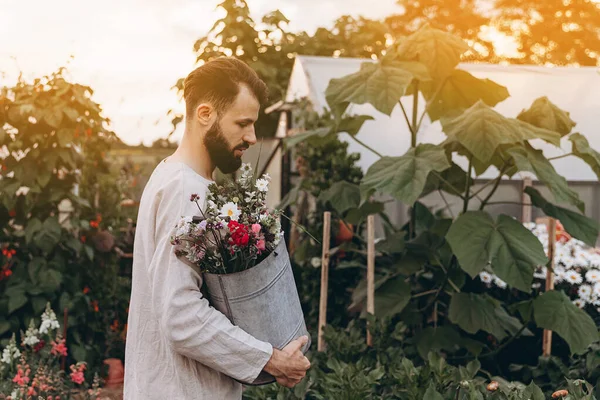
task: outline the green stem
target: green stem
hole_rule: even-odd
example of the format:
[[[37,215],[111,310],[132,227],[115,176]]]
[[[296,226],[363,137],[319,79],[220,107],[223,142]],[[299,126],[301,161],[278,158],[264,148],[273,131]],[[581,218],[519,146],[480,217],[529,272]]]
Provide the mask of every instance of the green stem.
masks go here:
[[[473,167],[472,163],[473,157],[469,158],[469,164],[466,176],[465,191],[463,206],[463,213],[466,213],[468,210],[469,201],[470,197],[470,187],[472,171]]]
[[[464,197],[461,191],[460,191],[452,184],[446,180],[441,176],[441,174],[436,171],[432,171],[438,178],[456,193],[454,194],[464,200]]]
[[[489,200],[490,200],[497,190],[501,182],[501,179],[507,167],[507,164],[504,164],[500,171],[499,175],[495,180],[494,186],[486,198],[482,200],[480,206],[479,210],[483,210],[486,205],[489,204]]]
[[[365,148],[369,150],[381,158],[383,157],[383,155],[372,148],[370,147],[366,144],[355,137],[355,135],[349,135],[352,139]]]
[[[453,220],[455,219],[454,213],[452,211],[450,205],[446,199],[444,195],[442,190],[440,189],[438,189],[438,191],[442,199],[446,205],[446,207],[448,210]]]
[[[418,115],[419,85],[419,81],[415,79],[414,86],[413,102],[412,117],[412,124],[411,147],[415,148],[417,144],[417,135],[418,131],[417,126],[418,122],[417,121]]]
[[[520,202],[501,201],[497,201],[499,202],[489,202],[485,204],[488,205],[518,205],[522,206],[527,205],[532,205]]]
[[[416,127],[416,132],[419,132],[422,122],[429,109],[433,103],[437,101],[437,98],[439,94],[445,85],[447,81],[448,78],[446,77],[437,89],[432,98],[428,101]]]
[[[405,120],[411,134],[411,143],[412,141],[413,129],[407,114],[405,109],[401,101],[399,99],[398,103],[399,103]]]
[[[548,158],[548,162],[549,161],[555,160],[568,157],[574,155],[573,153],[569,153],[559,156]]]
[[[317,239],[301,225],[297,223],[283,213],[280,215],[285,218],[301,230],[308,235],[319,244],[321,244],[321,242]]]

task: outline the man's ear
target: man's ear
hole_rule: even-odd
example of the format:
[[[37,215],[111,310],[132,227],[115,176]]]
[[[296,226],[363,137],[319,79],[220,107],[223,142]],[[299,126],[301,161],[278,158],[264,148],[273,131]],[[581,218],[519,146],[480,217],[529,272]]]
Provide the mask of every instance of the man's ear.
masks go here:
[[[200,124],[206,126],[211,126],[213,122],[214,117],[216,116],[216,112],[211,104],[205,103],[200,103],[196,109],[196,116]]]

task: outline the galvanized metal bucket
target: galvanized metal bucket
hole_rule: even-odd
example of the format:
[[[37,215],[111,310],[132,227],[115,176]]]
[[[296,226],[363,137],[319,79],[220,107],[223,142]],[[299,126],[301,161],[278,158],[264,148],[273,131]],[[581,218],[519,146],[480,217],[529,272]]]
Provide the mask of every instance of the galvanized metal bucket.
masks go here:
[[[306,326],[294,278],[289,255],[283,239],[275,250],[264,260],[252,268],[240,272],[229,274],[217,274],[203,273],[210,303],[229,318],[231,322],[258,339],[270,343],[274,348],[281,349],[293,340],[304,335],[308,336],[309,340],[302,350],[305,354],[310,346],[311,342]],[[274,382],[275,378],[263,371],[251,385],[262,385]]]

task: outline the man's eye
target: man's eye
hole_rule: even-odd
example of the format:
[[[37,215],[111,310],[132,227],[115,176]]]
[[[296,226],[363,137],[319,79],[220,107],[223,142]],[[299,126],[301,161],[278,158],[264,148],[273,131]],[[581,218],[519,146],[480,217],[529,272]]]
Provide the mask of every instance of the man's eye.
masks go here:
[[[244,123],[238,123],[238,125],[242,128],[244,128],[248,126],[250,124]]]

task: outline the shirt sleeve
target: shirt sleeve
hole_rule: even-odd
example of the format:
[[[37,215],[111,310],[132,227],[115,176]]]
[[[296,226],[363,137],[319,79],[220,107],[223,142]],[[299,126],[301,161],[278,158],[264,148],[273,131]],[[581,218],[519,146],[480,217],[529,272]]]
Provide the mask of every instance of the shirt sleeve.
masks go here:
[[[159,309],[162,329],[173,351],[190,358],[240,381],[250,383],[257,377],[271,357],[273,349],[271,344],[260,341],[231,323],[226,316],[211,306],[200,290],[202,283],[201,275],[193,268],[176,257],[170,241],[170,236],[175,225],[182,215],[177,213],[183,211],[182,203],[183,191],[179,190],[165,190],[161,199],[157,203],[156,217],[157,243],[155,257],[160,260],[167,260],[154,266],[152,273],[152,294],[155,310]]]

